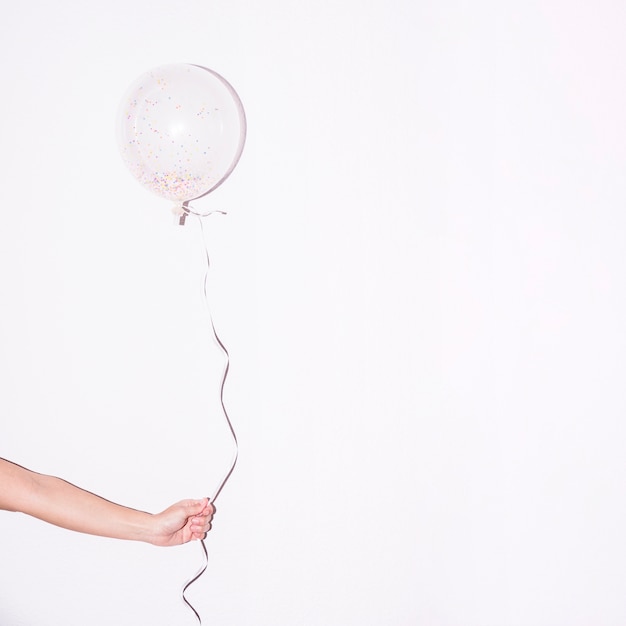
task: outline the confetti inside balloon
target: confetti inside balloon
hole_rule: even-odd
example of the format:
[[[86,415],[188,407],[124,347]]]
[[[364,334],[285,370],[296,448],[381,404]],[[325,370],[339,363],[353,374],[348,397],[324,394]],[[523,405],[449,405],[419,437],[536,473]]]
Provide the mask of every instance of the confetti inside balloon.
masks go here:
[[[153,69],[140,76],[131,86],[121,104],[118,116],[118,143],[124,161],[135,178],[149,190],[180,205],[205,195],[217,188],[230,174],[238,163],[245,143],[246,123],[243,106],[233,87],[222,76],[207,68],[190,64],[170,64]]]

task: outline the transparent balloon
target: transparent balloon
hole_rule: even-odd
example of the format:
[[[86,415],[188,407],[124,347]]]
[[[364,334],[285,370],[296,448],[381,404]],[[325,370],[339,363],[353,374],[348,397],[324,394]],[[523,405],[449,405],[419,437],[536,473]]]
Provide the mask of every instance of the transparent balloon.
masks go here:
[[[170,64],[153,69],[140,76],[130,87],[120,106],[117,127],[118,144],[124,161],[135,178],[149,190],[164,198],[180,204],[196,199],[211,192],[224,182],[238,163],[245,143],[246,123],[243,106],[235,90],[222,76],[207,68],[190,64]]]

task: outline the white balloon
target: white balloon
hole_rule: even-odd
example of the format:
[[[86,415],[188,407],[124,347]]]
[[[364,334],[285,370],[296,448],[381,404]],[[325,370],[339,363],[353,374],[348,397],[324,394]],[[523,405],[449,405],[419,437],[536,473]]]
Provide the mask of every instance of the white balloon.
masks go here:
[[[181,204],[196,199],[213,191],[228,177],[238,163],[245,143],[246,123],[243,106],[236,92],[224,78],[210,69],[190,64],[172,64],[155,68],[140,76],[130,87],[120,106],[117,127],[118,144],[123,158],[130,171],[141,184],[158,195]]]

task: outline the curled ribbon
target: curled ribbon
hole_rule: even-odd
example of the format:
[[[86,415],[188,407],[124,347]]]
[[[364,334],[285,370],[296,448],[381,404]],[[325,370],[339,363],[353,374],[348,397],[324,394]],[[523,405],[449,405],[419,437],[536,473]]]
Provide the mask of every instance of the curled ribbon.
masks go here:
[[[225,212],[216,210],[203,214],[197,213],[190,208],[186,201],[182,206],[182,212],[179,219],[179,224],[184,226],[186,215],[193,215],[198,218],[206,260],[206,269],[204,277],[203,290],[211,328],[214,340],[224,354],[225,364],[220,387],[220,401],[224,418],[234,442],[234,452],[231,464],[209,501],[214,503],[233,472],[237,463],[238,453],[238,440],[224,402],[224,389],[229,370],[230,360],[229,353],[218,335],[215,326],[209,303],[207,283],[211,266],[208,248],[206,241],[202,219],[216,213],[225,215]],[[203,575],[208,566],[208,553],[204,539],[200,541],[204,562],[198,572],[184,584],[181,594],[184,602],[194,614],[201,626],[202,621],[199,613],[189,601],[186,596],[187,589]]]

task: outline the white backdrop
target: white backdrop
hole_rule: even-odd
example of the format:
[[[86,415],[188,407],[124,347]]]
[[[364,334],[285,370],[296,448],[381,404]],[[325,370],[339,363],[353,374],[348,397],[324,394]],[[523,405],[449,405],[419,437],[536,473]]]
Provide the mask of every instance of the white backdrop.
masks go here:
[[[622,2],[345,0],[294,2],[115,0],[105,3],[38,0],[4,9],[1,32],[0,341],[0,455],[42,472],[56,474],[115,501],[153,511],[212,491],[233,451],[216,405],[222,357],[210,340],[201,294],[203,263],[198,226],[175,227],[167,202],[152,196],[129,177],[116,151],[114,127],[117,104],[130,83],[146,69],[169,62],[192,62],[216,69],[234,85],[245,104],[250,132],[243,158],[230,180],[197,208],[229,211],[206,222],[213,265],[211,292],[215,322],[232,358],[225,399],[241,442],[240,463],[218,502],[207,573],[189,592],[208,626],[340,626],[605,626],[626,624],[625,386],[626,244],[625,6]],[[0,513],[0,625],[7,626],[193,625],[195,619],[179,600],[179,588],[201,563],[198,545],[167,549],[76,535],[15,514]]]

